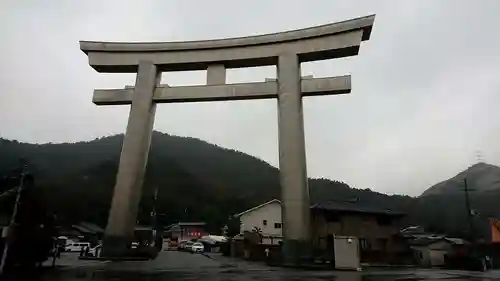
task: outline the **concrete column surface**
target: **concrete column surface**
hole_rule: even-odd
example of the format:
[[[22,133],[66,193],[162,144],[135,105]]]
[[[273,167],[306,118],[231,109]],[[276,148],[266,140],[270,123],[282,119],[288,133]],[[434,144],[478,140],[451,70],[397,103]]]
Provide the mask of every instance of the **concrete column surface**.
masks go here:
[[[296,54],[286,54],[279,57],[277,69],[278,93],[278,120],[279,142],[279,160],[281,189],[283,228],[283,257],[285,262],[299,263],[303,260],[311,258],[309,194],[306,166],[305,142],[301,90],[300,63]]]
[[[221,85],[225,84],[226,78],[226,69],[224,65],[220,64],[217,64],[213,65],[209,65],[207,69],[207,85]]]
[[[128,122],[123,142],[119,165],[110,212],[103,242],[103,256],[119,256],[124,255],[127,251],[128,245],[132,242],[139,204],[140,203],[143,180],[145,173],[153,129],[154,119],[156,109],[156,105],[153,101],[154,90],[159,83],[161,78],[161,74],[153,63],[148,61],[141,61],[139,64]]]

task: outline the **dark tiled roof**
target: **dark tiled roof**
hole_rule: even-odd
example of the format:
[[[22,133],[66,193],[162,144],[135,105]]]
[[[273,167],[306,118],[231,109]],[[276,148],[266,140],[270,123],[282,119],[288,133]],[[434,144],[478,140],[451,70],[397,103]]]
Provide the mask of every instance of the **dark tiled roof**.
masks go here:
[[[450,242],[455,245],[467,245],[471,243],[463,239],[459,238],[451,238],[448,237],[444,239]]]
[[[96,233],[104,233],[104,229],[97,225],[92,223],[86,222],[81,222],[80,225]]]
[[[172,224],[166,227],[165,228],[165,229],[170,230],[176,228],[192,226],[206,226],[206,223],[204,222],[177,222],[179,223]]]
[[[340,201],[328,201],[326,202],[318,203],[311,206],[311,209],[316,209],[332,211],[345,212],[356,213],[377,214],[381,214],[395,216],[404,216],[404,213],[388,209],[384,209],[379,207],[368,206],[358,202]]]
[[[139,225],[135,226],[134,230],[137,231],[149,231],[153,229],[151,226],[145,225]]]
[[[183,226],[204,226],[207,224],[204,222],[180,222],[176,225]]]
[[[457,238],[452,238],[444,237],[444,236],[440,238],[439,237],[431,238],[425,237],[412,240],[409,242],[411,246],[427,246],[440,241],[445,241],[451,244],[456,245],[467,245],[470,243],[469,242],[463,239]]]
[[[72,229],[73,228],[82,233],[91,234],[96,233],[80,225],[72,225]]]
[[[94,224],[86,222],[81,222],[81,223],[73,225],[71,226],[75,229],[83,233],[94,234],[103,233],[104,231],[102,228]]]
[[[431,238],[423,237],[425,238],[421,238],[410,241],[409,244],[412,246],[427,246],[436,242],[446,240],[443,238]]]

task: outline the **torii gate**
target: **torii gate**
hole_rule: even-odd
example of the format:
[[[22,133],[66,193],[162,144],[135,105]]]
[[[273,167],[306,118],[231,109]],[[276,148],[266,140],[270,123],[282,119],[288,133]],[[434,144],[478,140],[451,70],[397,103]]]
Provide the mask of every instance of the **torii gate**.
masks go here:
[[[80,49],[88,55],[90,66],[101,73],[137,73],[135,87],[107,90],[94,90],[93,102],[98,105],[132,104],[125,134],[103,248],[103,256],[122,256],[132,239],[147,161],[157,103],[216,101],[277,98],[278,103],[279,157],[284,244],[283,249],[284,258],[289,261],[310,257],[311,244],[308,178],[306,171],[306,161],[302,101],[303,96],[342,94],[351,93],[351,76],[324,78],[301,79],[300,63],[310,61],[338,58],[357,55],[362,40],[369,40],[375,15],[309,28],[259,36],[203,41],[140,43],[119,43],[80,41]],[[277,65],[277,80],[254,83],[226,84],[226,68]],[[162,71],[207,70],[207,85],[195,86],[170,87],[159,85]]]

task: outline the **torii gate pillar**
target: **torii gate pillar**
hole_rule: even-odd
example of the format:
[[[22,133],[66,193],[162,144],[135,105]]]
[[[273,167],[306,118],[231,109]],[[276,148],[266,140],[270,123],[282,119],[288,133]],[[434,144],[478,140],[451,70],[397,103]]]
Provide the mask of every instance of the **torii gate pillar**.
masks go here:
[[[153,96],[156,86],[160,83],[161,75],[156,66],[150,61],[139,62],[134,92],[132,99],[127,127],[123,142],[116,182],[103,244],[103,256],[123,256],[130,244],[134,236],[134,231],[141,195],[143,180],[146,171],[146,167],[152,134],[156,109],[156,103],[153,102]]]

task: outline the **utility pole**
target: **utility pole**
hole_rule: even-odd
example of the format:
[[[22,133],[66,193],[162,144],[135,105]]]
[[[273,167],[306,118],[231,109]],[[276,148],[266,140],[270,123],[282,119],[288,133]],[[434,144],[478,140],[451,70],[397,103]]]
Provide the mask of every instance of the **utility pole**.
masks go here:
[[[155,223],[156,211],[156,207],[158,192],[158,187],[155,187],[153,202],[152,211],[150,215],[151,219],[151,223],[153,227]]]
[[[472,244],[475,240],[475,235],[473,221],[473,211],[471,208],[470,203],[469,190],[467,182],[467,178],[464,178],[464,185],[465,197],[465,201],[467,213],[467,217],[469,225],[469,238]]]
[[[10,235],[11,235],[12,231],[16,225],[16,218],[19,206],[20,200],[24,185],[24,180],[27,173],[27,165],[23,165],[22,171],[21,171],[19,187],[17,188],[17,192],[14,206],[7,232],[4,243],[4,247],[0,263],[0,277],[4,273],[11,239]]]
[[[156,185],[155,189],[154,194],[153,206],[152,211],[150,215],[152,234],[153,242],[151,243],[155,244],[157,232],[156,212],[156,207],[158,191],[158,187]]]

